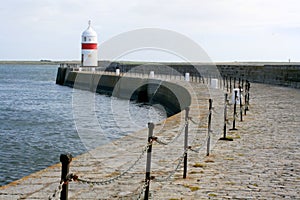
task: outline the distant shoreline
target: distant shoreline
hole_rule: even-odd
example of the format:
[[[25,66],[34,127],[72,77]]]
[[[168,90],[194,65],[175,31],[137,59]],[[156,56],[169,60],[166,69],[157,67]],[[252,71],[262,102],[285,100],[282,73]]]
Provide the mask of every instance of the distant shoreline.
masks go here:
[[[273,61],[275,62],[267,61],[235,61],[231,62],[229,61],[226,61],[222,62],[213,62],[208,64],[223,65],[234,65],[253,66],[274,65],[287,65],[285,66],[294,65],[300,65],[300,62],[287,62]],[[5,61],[6,60],[0,60],[0,64],[15,65],[13,64],[26,65],[50,65],[69,64],[76,64],[80,65],[80,61],[73,60],[71,61],[54,61],[50,60],[30,61],[24,61],[20,60],[20,61],[9,60]],[[115,62],[125,64],[145,65],[146,64],[164,64],[171,65],[196,64],[204,64],[206,63],[196,62],[191,63],[185,62],[175,62],[177,61],[171,62],[164,62],[136,61],[111,61],[112,63]],[[99,60],[99,64],[102,63],[110,63],[110,61],[104,60]]]
[[[0,59],[0,64],[13,65],[58,65],[62,63],[74,64],[78,64],[81,62],[79,61],[52,61],[48,60],[34,61],[1,61]]]

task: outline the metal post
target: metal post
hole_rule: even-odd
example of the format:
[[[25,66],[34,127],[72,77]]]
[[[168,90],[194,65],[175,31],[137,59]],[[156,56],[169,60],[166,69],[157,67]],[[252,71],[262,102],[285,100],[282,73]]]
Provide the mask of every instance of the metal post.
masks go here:
[[[236,78],[234,76],[234,83],[233,87],[236,88]]]
[[[232,84],[231,81],[232,83],[232,78],[230,76],[230,94],[232,91]]]
[[[248,106],[250,103],[250,96],[249,98],[250,94],[250,82],[248,82],[248,87],[247,92],[248,90],[247,100]],[[249,111],[249,108],[248,109]]]
[[[244,112],[245,116],[247,114],[248,104],[247,99],[248,93],[247,86],[247,82],[246,80],[245,88],[245,92],[244,103],[245,101],[244,106],[245,104]]]
[[[242,94],[242,89],[240,85],[239,87],[239,97],[240,103],[239,101],[240,105],[240,121],[243,121],[243,117],[242,106],[242,97],[241,92]]]
[[[229,91],[228,84],[228,77],[226,75],[226,87],[227,93]]]
[[[205,155],[209,156],[210,148],[210,141],[211,125],[212,109],[212,104],[213,100],[211,99],[209,99],[209,109],[208,124],[208,132],[207,147],[207,154]]]
[[[61,178],[61,183],[63,182],[67,183],[67,176],[69,172],[69,167],[72,160],[72,155],[70,154],[61,154],[60,157],[60,162],[62,163]],[[60,198],[62,200],[67,200],[68,198],[68,184],[63,184],[61,193]]]
[[[188,148],[188,133],[189,117],[189,107],[188,107],[184,110],[186,110],[185,123],[185,132],[184,147],[184,152],[185,150],[184,157],[184,169],[183,176],[184,180],[186,178],[187,170],[187,151],[186,151]]]
[[[229,130],[237,130],[235,127],[236,113],[236,105],[237,95],[237,91],[235,91],[234,101],[234,105],[233,120],[233,128]]]
[[[225,97],[224,108],[224,122],[223,133],[223,137],[219,139],[222,140],[233,141],[233,140],[232,138],[228,138],[226,137],[227,127],[227,106],[228,102],[227,97],[228,99],[228,95],[229,94],[225,93]]]
[[[226,138],[226,132],[227,118],[227,99],[228,95],[229,94],[225,93],[225,97],[224,108],[224,123],[223,134],[223,138]]]
[[[246,89],[245,102],[246,106],[245,109],[245,114],[246,116],[246,111],[250,110],[249,109],[249,91],[250,85],[249,81],[246,81],[245,87]]]
[[[144,200],[148,200],[149,198],[150,178],[151,179],[150,175],[151,167],[151,162],[152,146],[153,132],[154,128],[154,124],[152,123],[148,123],[148,142],[149,146],[147,152],[146,170],[146,172],[145,181],[147,185],[145,189]]]
[[[242,86],[241,86],[243,89],[244,85],[244,79],[242,79]]]

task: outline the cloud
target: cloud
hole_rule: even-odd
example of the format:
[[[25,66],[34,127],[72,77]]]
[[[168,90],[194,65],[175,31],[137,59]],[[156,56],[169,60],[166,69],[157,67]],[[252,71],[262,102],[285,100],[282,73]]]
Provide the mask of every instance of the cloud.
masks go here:
[[[99,36],[99,42],[102,42],[117,34],[139,28],[151,27],[169,29],[186,35],[206,47],[215,58],[223,58],[225,54],[215,49],[234,49],[239,48],[247,53],[239,56],[246,58],[251,54],[258,57],[259,49],[266,45],[270,45],[275,58],[280,52],[274,48],[286,41],[300,44],[298,39],[300,23],[300,14],[298,10],[300,3],[296,0],[288,0],[284,1],[278,0],[253,0],[249,1],[239,0],[213,0],[209,1],[199,0],[156,0],[148,1],[130,0],[126,1],[116,0],[107,1],[101,0],[43,0],[39,1],[33,0],[12,0],[3,2],[0,6],[0,22],[3,28],[0,37],[0,59],[11,58],[24,58],[24,55],[37,59],[48,55],[54,58],[79,59],[80,35],[87,26],[87,22],[90,18]],[[42,51],[30,53],[29,46],[42,48],[44,43]],[[290,44],[290,51],[299,52],[299,45]],[[246,45],[249,50],[244,51],[242,44]],[[12,40],[18,47],[10,46]],[[231,58],[238,55],[234,53]]]

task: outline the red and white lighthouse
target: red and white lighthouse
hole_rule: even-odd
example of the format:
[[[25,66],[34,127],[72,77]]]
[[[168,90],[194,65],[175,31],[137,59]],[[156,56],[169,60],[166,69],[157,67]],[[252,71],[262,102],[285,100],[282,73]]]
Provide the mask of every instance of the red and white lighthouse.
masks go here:
[[[91,21],[89,21],[88,24],[89,25],[87,29],[82,33],[82,38],[81,59],[81,63],[82,67],[94,67],[98,66],[98,61],[97,38],[97,34],[93,29],[91,26]]]

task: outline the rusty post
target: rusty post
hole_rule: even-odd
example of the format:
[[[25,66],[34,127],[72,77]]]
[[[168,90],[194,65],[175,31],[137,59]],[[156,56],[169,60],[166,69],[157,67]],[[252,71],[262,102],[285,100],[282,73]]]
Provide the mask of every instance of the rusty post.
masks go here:
[[[226,75],[226,91],[229,92],[228,83],[228,77]]]
[[[63,182],[66,184],[63,184],[61,193],[60,198],[62,200],[67,200],[68,198],[68,191],[67,176],[69,172],[69,167],[72,160],[72,155],[70,154],[61,154],[60,157],[60,162],[62,163],[61,178],[61,183]]]
[[[235,128],[236,114],[236,107],[237,95],[237,91],[235,91],[234,100],[234,105],[233,120],[233,128],[229,130],[238,130]]]
[[[241,95],[242,91],[242,87],[240,85],[239,87],[239,97],[240,103],[239,101],[240,105],[240,121],[243,121],[243,117],[242,106],[242,93]]]
[[[211,124],[212,110],[212,106],[213,100],[211,99],[209,99],[209,108],[208,123],[208,132],[207,147],[207,154],[205,155],[209,156],[210,149],[210,145],[211,129]]]
[[[230,94],[232,91],[232,78],[230,76]]]
[[[236,88],[236,77],[234,77],[234,83],[233,87]]]
[[[189,118],[189,107],[188,107],[184,110],[186,111],[185,122],[185,132],[184,147],[184,152],[185,150],[184,157],[184,169],[183,176],[184,180],[186,178],[187,170],[187,151],[186,151],[188,147],[188,130],[189,120],[188,122]]]
[[[146,170],[145,181],[147,184],[146,188],[145,189],[144,200],[148,200],[149,198],[149,192],[151,176],[150,177],[151,167],[151,163],[152,145],[153,136],[154,124],[152,123],[148,123],[148,142],[149,146],[147,152]]]
[[[248,87],[247,92],[248,90],[247,100],[248,106],[250,103],[250,82],[248,82]],[[249,111],[249,106],[248,109]]]

